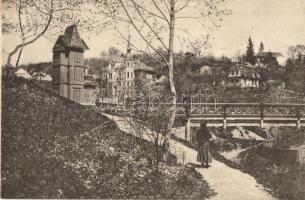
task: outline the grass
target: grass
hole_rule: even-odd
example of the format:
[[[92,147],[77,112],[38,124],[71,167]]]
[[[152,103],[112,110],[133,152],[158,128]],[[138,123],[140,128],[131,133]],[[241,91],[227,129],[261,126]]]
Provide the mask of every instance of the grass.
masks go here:
[[[90,108],[85,107],[58,96],[47,90],[41,88],[32,82],[21,79],[15,79],[8,80],[3,77],[2,90],[2,109],[1,174],[1,197],[6,198],[141,198],[204,199],[214,194],[208,185],[193,168],[188,168],[177,165],[175,157],[171,157],[171,164],[161,163],[157,171],[151,170],[145,154],[147,148],[151,148],[151,144],[122,132],[118,130],[115,124]]]

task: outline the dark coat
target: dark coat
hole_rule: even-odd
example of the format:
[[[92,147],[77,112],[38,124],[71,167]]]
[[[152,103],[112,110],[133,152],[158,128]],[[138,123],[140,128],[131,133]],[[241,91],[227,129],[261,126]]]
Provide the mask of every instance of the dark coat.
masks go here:
[[[209,141],[209,140],[212,136],[209,131],[205,126],[205,128],[201,128],[201,126],[197,131],[196,136],[196,140],[198,145],[203,145],[204,143]]]
[[[213,161],[212,160],[210,149],[209,140],[212,136],[207,128],[206,127],[204,128],[199,128],[197,131],[196,138],[198,146],[198,150],[197,161],[201,163],[202,164],[207,164]]]

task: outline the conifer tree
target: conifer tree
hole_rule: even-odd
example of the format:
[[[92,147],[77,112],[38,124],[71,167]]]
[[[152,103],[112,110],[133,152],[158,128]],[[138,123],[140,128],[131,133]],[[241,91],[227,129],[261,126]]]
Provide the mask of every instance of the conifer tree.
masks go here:
[[[264,52],[264,46],[262,42],[261,41],[259,49],[259,53]]]
[[[255,56],[254,50],[253,43],[250,37],[249,37],[247,49],[245,57],[245,61],[248,62],[253,65],[255,64],[255,58],[254,54]]]

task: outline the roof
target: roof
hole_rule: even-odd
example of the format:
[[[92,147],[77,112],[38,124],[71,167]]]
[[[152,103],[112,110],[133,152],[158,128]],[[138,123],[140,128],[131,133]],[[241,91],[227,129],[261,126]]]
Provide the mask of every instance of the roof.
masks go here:
[[[139,70],[137,71],[155,72],[153,68],[149,66],[148,66],[145,64],[141,62],[137,62],[134,68],[135,71]]]
[[[67,27],[65,31],[64,35],[60,35],[57,40],[53,48],[53,50],[64,50],[67,48],[77,48],[83,50],[88,50],[89,48],[85,42],[80,36],[78,32],[77,27],[74,23],[73,25]]]
[[[14,73],[19,74],[24,74],[29,73],[22,68],[18,70]]]
[[[111,56],[109,60],[110,63],[124,63],[125,60],[126,59],[121,56]]]
[[[22,68],[20,69],[18,69],[15,73],[17,77],[22,77],[28,79],[32,78],[32,77],[27,71]]]
[[[256,57],[282,57],[284,56],[280,53],[278,52],[260,52],[256,54]]]
[[[98,85],[96,81],[92,75],[85,75],[84,78],[85,85],[89,85],[96,86]]]
[[[155,84],[165,84],[169,81],[168,80],[163,74],[159,79],[155,80]]]

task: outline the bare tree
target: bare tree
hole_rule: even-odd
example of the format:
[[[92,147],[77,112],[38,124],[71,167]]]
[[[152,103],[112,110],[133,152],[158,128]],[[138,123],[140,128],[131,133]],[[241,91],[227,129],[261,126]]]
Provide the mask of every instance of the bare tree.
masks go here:
[[[298,56],[300,54],[304,55],[305,53],[305,45],[297,44],[299,45],[294,46],[290,46],[288,49],[287,53],[288,57],[292,60],[295,60]]]
[[[129,34],[133,36],[133,41],[141,41],[144,45],[134,42],[130,45],[134,50],[139,51],[157,61],[168,69],[168,76],[171,98],[171,109],[166,129],[168,131],[165,142],[167,142],[171,135],[171,128],[175,120],[176,106],[176,90],[174,80],[174,53],[175,45],[188,41],[191,37],[192,33],[197,33],[197,38],[219,27],[218,23],[222,20],[221,16],[224,14],[230,14],[230,11],[226,9],[221,9],[219,5],[224,1],[222,0],[158,0],[104,0],[100,1],[93,1],[93,5],[98,9],[96,11],[112,20],[112,26],[127,43]],[[168,52],[167,56],[158,51],[159,45]],[[156,53],[160,59],[150,56]]]
[[[11,21],[7,20],[5,24],[10,24],[11,29],[6,29],[6,33],[14,32],[18,34],[20,38],[20,42],[8,53],[6,66],[11,66],[11,61],[13,56],[19,51],[16,63],[17,67],[19,62],[21,54],[25,47],[35,42],[40,38],[48,33],[52,31],[57,35],[59,31],[61,31],[64,26],[71,23],[78,23],[84,25],[89,28],[91,25],[85,15],[81,15],[80,13],[87,12],[89,11],[83,8],[82,7],[83,12],[79,12],[84,1],[80,0],[4,0],[3,3],[5,11],[3,18],[12,20]],[[95,22],[93,18],[91,23]],[[98,26],[96,23],[96,29]]]

